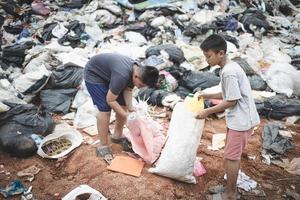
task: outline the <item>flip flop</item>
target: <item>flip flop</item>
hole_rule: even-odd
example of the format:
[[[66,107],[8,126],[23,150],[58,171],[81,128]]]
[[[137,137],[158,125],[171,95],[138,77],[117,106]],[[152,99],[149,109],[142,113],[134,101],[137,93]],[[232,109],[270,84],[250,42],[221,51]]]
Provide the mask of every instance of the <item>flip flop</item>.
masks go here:
[[[121,138],[115,139],[116,138],[111,138],[111,141],[114,143],[122,145],[123,151],[128,152],[134,153],[133,149],[132,151],[132,146],[130,142],[125,138]]]
[[[97,156],[101,157],[101,158],[109,164],[111,164],[112,159],[113,161],[113,156],[111,151],[109,147],[105,146],[106,147],[98,147],[96,148],[96,152]]]

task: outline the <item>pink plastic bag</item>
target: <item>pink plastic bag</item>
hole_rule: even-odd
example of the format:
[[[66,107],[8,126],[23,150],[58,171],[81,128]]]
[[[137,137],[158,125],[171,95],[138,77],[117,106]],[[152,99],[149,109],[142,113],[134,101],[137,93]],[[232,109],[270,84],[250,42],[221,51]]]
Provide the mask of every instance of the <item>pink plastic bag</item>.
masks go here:
[[[146,163],[151,164],[159,157],[161,151],[166,139],[164,135],[160,132],[158,128],[158,124],[150,117],[142,117],[135,113],[131,113],[128,117],[127,126],[130,131],[124,132],[125,137],[130,141],[132,145],[133,151],[139,155]]]
[[[194,164],[194,168],[193,172],[194,176],[198,176],[197,177],[204,175],[206,172],[206,170],[200,161],[196,159]]]

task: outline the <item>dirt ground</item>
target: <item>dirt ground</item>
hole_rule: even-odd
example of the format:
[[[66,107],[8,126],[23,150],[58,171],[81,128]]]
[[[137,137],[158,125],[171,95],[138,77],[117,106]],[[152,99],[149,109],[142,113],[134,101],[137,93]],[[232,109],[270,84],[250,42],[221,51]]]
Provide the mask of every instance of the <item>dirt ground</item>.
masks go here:
[[[37,155],[27,159],[19,159],[11,157],[5,153],[0,153],[0,165],[4,166],[0,171],[4,171],[7,173],[0,173],[0,187],[3,188],[13,180],[20,179],[26,187],[33,186],[32,191],[36,198],[43,200],[50,200],[60,199],[73,189],[82,184],[86,184],[101,192],[107,198],[113,200],[122,200],[161,199],[165,200],[182,199],[204,199],[209,187],[218,184],[224,184],[223,178],[224,174],[222,160],[223,150],[215,151],[208,150],[207,148],[211,143],[213,133],[225,133],[225,124],[224,119],[215,119],[213,120],[207,120],[198,151],[198,156],[204,158],[202,162],[208,172],[204,176],[198,177],[198,183],[194,185],[176,181],[149,173],[147,170],[150,166],[145,166],[140,177],[134,177],[110,171],[106,169],[106,163],[97,157],[95,151],[96,145],[83,144],[68,155],[68,157],[61,160],[55,160],[43,159]],[[254,195],[243,195],[241,199],[293,199],[285,196],[287,189],[289,189],[300,194],[300,176],[296,176],[288,173],[281,168],[273,165],[269,166],[263,163],[260,155],[262,140],[261,135],[262,127],[268,120],[263,120],[260,126],[250,140],[246,152],[243,156],[241,167],[242,171],[259,183],[267,197],[258,197]],[[290,159],[300,156],[300,125],[286,128],[296,133],[293,137],[295,148],[285,155]],[[33,165],[42,169],[35,177],[34,181],[30,183],[23,178],[16,177],[17,172]],[[114,152],[119,155],[124,153],[119,145],[113,143],[112,147]],[[255,160],[248,159],[248,156],[256,156]],[[10,199],[20,199],[19,195]],[[98,140],[97,136],[88,139]]]

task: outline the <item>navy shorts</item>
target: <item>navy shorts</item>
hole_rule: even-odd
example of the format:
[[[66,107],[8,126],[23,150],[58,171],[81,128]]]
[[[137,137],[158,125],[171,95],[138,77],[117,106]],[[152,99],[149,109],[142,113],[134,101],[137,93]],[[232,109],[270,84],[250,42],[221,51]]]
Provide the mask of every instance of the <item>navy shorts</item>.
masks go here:
[[[90,83],[86,81],[85,82],[86,86],[89,93],[91,97],[94,104],[95,105],[96,105],[99,111],[103,112],[107,112],[111,111],[111,107],[107,104],[106,97],[109,90],[109,85],[102,83]],[[121,92],[117,99],[117,102],[122,106],[126,106],[125,101],[123,96],[123,92]]]

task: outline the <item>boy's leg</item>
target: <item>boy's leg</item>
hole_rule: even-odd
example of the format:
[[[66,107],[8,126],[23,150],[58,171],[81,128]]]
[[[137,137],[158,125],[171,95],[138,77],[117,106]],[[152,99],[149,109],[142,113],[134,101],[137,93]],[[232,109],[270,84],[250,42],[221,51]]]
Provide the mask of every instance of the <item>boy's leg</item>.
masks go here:
[[[126,121],[126,118],[121,116],[121,115],[116,114],[116,120],[115,124],[114,133],[112,137],[115,139],[123,138],[122,137],[123,133],[123,129]],[[123,109],[126,110],[127,110],[126,106],[122,106]]]
[[[227,183],[226,185],[224,194],[222,196],[223,199],[226,200],[235,200],[237,196],[237,188],[236,186],[238,174],[240,167],[240,160],[233,160],[225,159],[224,162],[225,171],[227,175]]]
[[[97,128],[100,140],[100,147],[108,146],[108,134],[110,118],[111,112],[102,112],[100,111],[97,115]]]
[[[223,200],[236,200],[237,198],[237,187],[236,185],[239,171],[240,167],[240,161],[242,153],[252,132],[252,129],[251,129],[247,131],[237,131],[229,129],[228,130],[226,137],[226,143],[224,151],[224,165],[225,171],[227,175],[227,182],[226,186],[225,191],[222,195]]]

